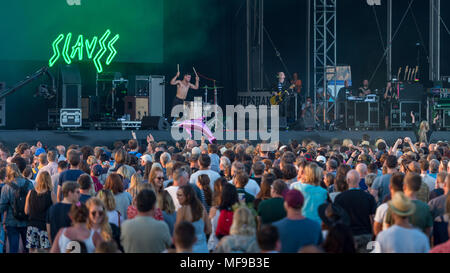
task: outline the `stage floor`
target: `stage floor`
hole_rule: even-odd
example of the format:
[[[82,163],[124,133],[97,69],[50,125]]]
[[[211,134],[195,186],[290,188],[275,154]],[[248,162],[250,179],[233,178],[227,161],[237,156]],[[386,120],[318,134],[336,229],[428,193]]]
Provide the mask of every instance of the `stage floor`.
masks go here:
[[[72,144],[98,146],[111,146],[116,140],[127,141],[132,138],[131,131],[113,130],[93,130],[71,131],[44,131],[22,130],[4,130],[0,132],[0,141],[4,144],[12,151],[20,143],[25,142],[33,145],[39,141],[49,147],[54,147],[57,145],[63,145],[67,146]],[[285,143],[292,139],[300,141],[304,139],[308,139],[316,141],[320,143],[329,143],[334,139],[342,140],[348,138],[357,141],[361,140],[364,134],[370,135],[372,142],[378,138],[383,138],[391,145],[399,138],[409,137],[415,142],[415,137],[412,131],[337,131],[324,131],[309,132],[299,131],[280,131],[280,141]],[[162,141],[173,142],[170,131],[163,131],[152,130],[148,131],[136,131],[137,139],[144,141],[150,132],[154,137],[156,141]],[[432,141],[446,141],[450,140],[450,132],[437,131],[432,134]],[[226,141],[218,141],[221,143]]]

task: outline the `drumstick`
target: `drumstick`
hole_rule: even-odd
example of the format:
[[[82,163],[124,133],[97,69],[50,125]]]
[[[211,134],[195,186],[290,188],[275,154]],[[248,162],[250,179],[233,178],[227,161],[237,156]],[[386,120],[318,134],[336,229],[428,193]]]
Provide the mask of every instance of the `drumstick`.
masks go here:
[[[194,72],[196,76],[197,78],[198,76],[198,75],[195,69],[195,67],[193,67]]]
[[[180,72],[179,64],[177,64],[177,71]]]

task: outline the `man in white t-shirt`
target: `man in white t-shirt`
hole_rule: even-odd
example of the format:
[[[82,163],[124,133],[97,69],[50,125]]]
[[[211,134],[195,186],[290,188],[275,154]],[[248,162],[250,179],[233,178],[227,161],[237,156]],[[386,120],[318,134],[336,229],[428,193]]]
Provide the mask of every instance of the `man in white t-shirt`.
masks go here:
[[[46,171],[52,176],[58,173],[58,169],[57,156],[56,151],[48,151],[47,156],[47,158],[48,164],[40,169],[38,173],[38,175],[43,172]]]
[[[248,182],[244,188],[245,191],[255,197],[259,193],[260,189],[259,185],[258,184],[255,180],[249,178]],[[245,168],[244,164],[240,162],[236,161],[232,163],[231,173],[232,177],[236,177],[234,176],[239,172],[244,172],[248,174],[246,175],[249,175]],[[229,183],[234,184],[234,179],[229,181]]]
[[[429,162],[425,159],[421,159],[419,162],[420,164],[422,181],[429,187],[430,191],[430,192],[434,190],[436,186],[436,179],[428,175],[428,171],[430,167],[430,166]]]
[[[430,249],[429,239],[427,237],[421,230],[414,228],[412,224],[409,221],[409,217],[414,214],[416,206],[412,201],[401,192],[397,192],[388,204],[393,216],[395,224],[387,230],[383,231],[377,236],[376,241],[378,243],[379,251],[382,253],[428,253]]]
[[[387,229],[387,225],[382,224],[386,222],[384,220],[389,207],[388,203],[386,202],[381,205],[377,208],[376,213],[374,219],[374,235],[376,236],[382,231]],[[391,176],[389,187],[391,196],[394,196],[396,192],[402,192],[403,190],[403,183],[404,177],[405,177],[403,173],[396,173]]]
[[[198,164],[200,168],[200,170],[191,175],[190,181],[188,181],[192,184],[196,184],[199,176],[204,174],[208,175],[208,176],[210,180],[210,185],[211,191],[214,191],[214,182],[218,179],[220,178],[220,174],[212,170],[210,170],[211,159],[209,155],[207,154],[201,154],[198,160]]]
[[[179,202],[177,197],[177,193],[178,189],[182,186],[187,185],[188,181],[189,181],[188,174],[184,169],[180,168],[173,173],[173,185],[165,189],[170,195],[172,198],[174,204],[177,211],[181,206]]]

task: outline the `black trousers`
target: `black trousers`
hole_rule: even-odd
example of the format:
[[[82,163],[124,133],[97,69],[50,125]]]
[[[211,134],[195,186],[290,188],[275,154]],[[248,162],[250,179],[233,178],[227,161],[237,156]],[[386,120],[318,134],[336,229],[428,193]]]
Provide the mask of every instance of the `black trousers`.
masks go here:
[[[175,106],[179,105],[183,105],[184,104],[184,100],[180,99],[177,97],[175,97],[173,101],[172,108],[170,109],[169,116],[169,122],[172,122],[174,118],[171,115],[172,110]]]

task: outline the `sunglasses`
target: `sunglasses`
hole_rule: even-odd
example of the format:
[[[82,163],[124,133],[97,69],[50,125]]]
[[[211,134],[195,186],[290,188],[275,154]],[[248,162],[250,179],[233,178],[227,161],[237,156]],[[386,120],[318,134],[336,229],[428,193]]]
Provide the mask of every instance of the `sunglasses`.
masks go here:
[[[95,217],[98,215],[99,217],[104,215],[104,211],[93,211],[92,210],[91,215]]]
[[[164,180],[164,177],[156,177],[156,179],[160,180]]]

